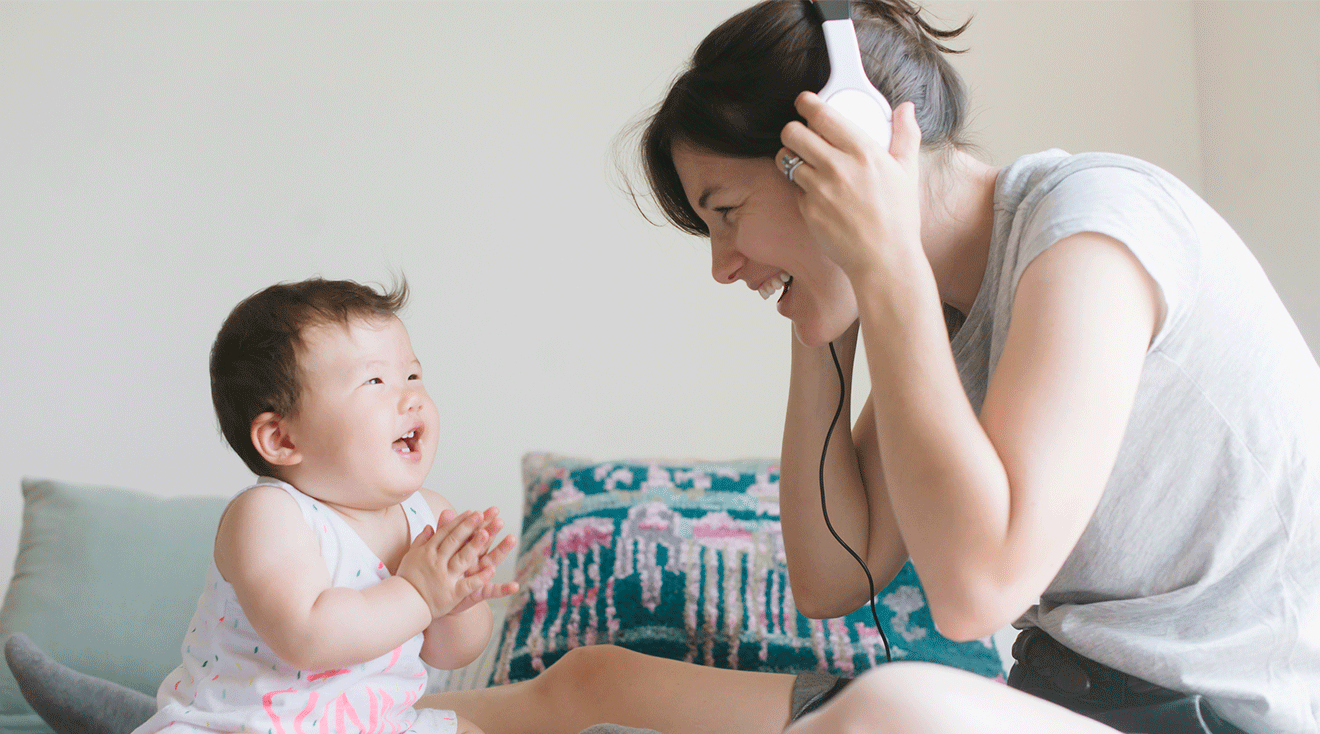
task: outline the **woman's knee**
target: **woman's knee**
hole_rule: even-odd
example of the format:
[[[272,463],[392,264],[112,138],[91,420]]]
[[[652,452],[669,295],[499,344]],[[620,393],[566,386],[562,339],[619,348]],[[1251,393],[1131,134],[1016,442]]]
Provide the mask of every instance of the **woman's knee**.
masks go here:
[[[599,692],[602,687],[626,677],[630,662],[642,654],[616,646],[603,644],[578,647],[571,649],[550,666],[535,679],[539,687],[552,692]]]
[[[611,645],[593,645],[571,649],[529,682],[528,697],[548,715],[562,721],[571,721],[580,718],[592,719],[599,714],[594,708],[613,700],[612,692],[622,681],[627,679],[629,661],[641,654]],[[588,723],[599,723],[598,718]]]
[[[925,731],[931,719],[931,714],[949,685],[968,673],[937,664],[920,662],[896,662],[874,668],[846,687],[822,708],[801,720],[800,725],[790,730],[794,734],[811,734],[815,732],[866,733],[871,734],[876,731],[877,724],[883,722],[886,732]]]

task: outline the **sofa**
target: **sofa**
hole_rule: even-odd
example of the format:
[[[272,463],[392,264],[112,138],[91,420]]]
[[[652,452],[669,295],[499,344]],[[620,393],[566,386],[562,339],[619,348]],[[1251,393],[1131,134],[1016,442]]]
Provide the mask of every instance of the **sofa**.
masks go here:
[[[701,665],[790,673],[814,671],[852,677],[886,661],[885,647],[868,606],[840,619],[810,620],[796,611],[788,581],[779,522],[777,463],[769,458],[719,462],[654,459],[603,461],[532,452],[522,459],[524,510],[514,572],[521,591],[496,604],[496,627],[481,658],[459,671],[433,671],[427,687],[432,691],[478,688],[533,678],[574,646],[609,644]],[[0,641],[19,633],[61,666],[150,695],[179,661],[179,646],[198,597],[225,497],[160,498],[130,489],[26,478],[23,482],[24,514],[15,569],[0,615]],[[876,610],[893,659],[942,662],[1002,681],[1005,659],[993,638],[959,644],[942,637],[934,628],[918,578],[909,563],[876,597]],[[31,709],[8,669],[0,669],[0,732],[48,734],[52,729]]]

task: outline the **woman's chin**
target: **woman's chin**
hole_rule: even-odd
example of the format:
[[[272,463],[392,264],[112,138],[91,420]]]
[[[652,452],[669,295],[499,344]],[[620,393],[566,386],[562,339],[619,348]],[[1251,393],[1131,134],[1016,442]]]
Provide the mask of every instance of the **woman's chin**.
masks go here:
[[[796,321],[793,325],[793,332],[798,342],[808,347],[818,347],[823,346],[826,342],[819,339],[814,331],[805,331]]]
[[[793,331],[798,341],[806,347],[825,347],[844,334],[852,324],[850,323],[839,326],[822,324],[818,321],[806,323],[799,321],[793,321]]]

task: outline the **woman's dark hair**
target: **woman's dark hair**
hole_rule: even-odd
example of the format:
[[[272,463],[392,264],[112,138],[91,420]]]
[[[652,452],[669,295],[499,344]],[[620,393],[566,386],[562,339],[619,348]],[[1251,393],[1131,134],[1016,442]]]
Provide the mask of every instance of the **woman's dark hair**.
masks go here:
[[[801,91],[822,89],[830,73],[820,15],[809,0],[766,0],[726,20],[699,44],[687,69],[677,79],[642,131],[641,152],[648,185],[665,217],[682,230],[707,237],[707,227],[687,201],[672,158],[674,145],[680,143],[718,155],[742,158],[773,157],[782,146],[779,134],[788,122],[801,119],[793,104]],[[962,34],[970,21],[952,30],[935,29],[920,16],[921,9],[907,0],[852,0],[852,17],[868,78],[893,106],[912,100],[925,150],[965,146],[964,131],[967,102],[962,80],[943,55],[958,52],[941,43]]]
[[[253,419],[269,411],[284,418],[293,415],[298,403],[300,384],[296,351],[306,328],[324,324],[348,324],[352,318],[381,318],[396,315],[407,301],[408,287],[404,278],[392,289],[383,293],[352,281],[314,278],[294,283],[280,283],[253,294],[235,306],[220,329],[210,353],[211,392],[220,428],[228,443],[255,474],[273,476],[276,471],[254,447],[250,433]]]

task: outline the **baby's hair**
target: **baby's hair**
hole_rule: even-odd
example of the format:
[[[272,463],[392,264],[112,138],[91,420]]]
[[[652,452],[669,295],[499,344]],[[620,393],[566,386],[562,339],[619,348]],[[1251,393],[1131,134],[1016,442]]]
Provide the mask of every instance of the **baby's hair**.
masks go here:
[[[353,318],[386,318],[397,315],[409,296],[406,278],[384,293],[353,281],[312,278],[300,282],[275,284],[246,298],[233,308],[220,329],[210,353],[210,374],[212,398],[222,434],[251,471],[259,475],[275,475],[276,471],[257,451],[250,436],[253,418],[270,411],[281,417],[292,416],[297,408],[300,390],[296,352],[306,328],[326,324],[348,325]]]

